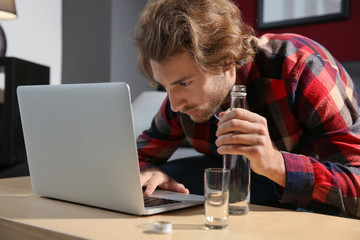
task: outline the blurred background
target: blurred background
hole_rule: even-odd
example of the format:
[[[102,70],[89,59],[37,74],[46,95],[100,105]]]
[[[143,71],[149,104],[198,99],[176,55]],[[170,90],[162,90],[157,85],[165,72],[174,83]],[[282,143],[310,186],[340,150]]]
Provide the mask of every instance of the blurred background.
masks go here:
[[[138,73],[136,66],[136,49],[131,40],[132,32],[139,13],[145,4],[146,0],[15,0],[18,16],[16,20],[0,20],[7,38],[7,51],[6,56],[16,57],[45,65],[50,67],[50,84],[93,82],[123,81],[128,82],[131,88],[133,98],[137,97],[142,91],[150,89],[147,80]],[[315,40],[323,45],[340,61],[344,63],[354,77],[359,77],[360,61],[360,45],[355,43],[360,37],[360,14],[360,0],[347,0],[349,8],[348,17],[344,19],[331,19],[324,22],[318,20],[287,26],[281,26],[258,29],[259,11],[264,10],[271,13],[280,10],[278,5],[289,8],[281,11],[291,14],[299,6],[289,5],[289,1],[300,2],[308,12],[314,11],[317,5],[322,4],[328,6],[333,2],[337,3],[344,0],[234,0],[242,11],[244,20],[254,28],[259,36],[266,32],[281,33],[287,32],[302,34]]]
[[[19,59],[32,64],[43,66],[48,69],[48,76],[46,80],[51,84],[110,82],[122,81],[129,83],[133,100],[145,91],[156,90],[149,87],[149,83],[138,71],[136,65],[137,51],[132,41],[132,32],[139,13],[146,4],[146,0],[15,0],[17,18],[6,20],[0,18],[0,24],[6,37],[6,53],[0,59]],[[357,42],[360,37],[360,0],[234,0],[242,12],[244,20],[255,29],[258,36],[268,32],[275,33],[295,33],[304,35],[322,44],[342,63],[356,82],[360,82],[360,46]],[[12,123],[20,120],[11,118],[2,112],[5,99],[3,91],[11,86],[5,86],[5,67],[0,65],[0,139],[6,134],[22,136],[19,125],[12,126]],[[0,160],[0,178],[10,176],[27,174],[27,167],[22,164],[19,168],[12,160],[9,166]],[[17,105],[14,89],[12,89],[12,102],[6,104],[15,109]],[[0,5],[7,4],[14,0],[0,0]],[[0,144],[9,143],[7,137],[1,140]],[[8,121],[8,125],[3,125],[3,118]],[[0,40],[0,48],[4,41]]]

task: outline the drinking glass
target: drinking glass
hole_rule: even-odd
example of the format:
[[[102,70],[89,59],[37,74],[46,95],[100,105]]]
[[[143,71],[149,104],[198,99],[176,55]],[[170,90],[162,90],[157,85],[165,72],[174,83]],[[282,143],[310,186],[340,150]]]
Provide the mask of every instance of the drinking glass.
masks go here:
[[[227,228],[228,224],[228,219],[229,211],[228,207],[229,199],[229,186],[230,172],[228,169],[218,168],[209,168],[205,169],[204,178],[204,187],[205,201],[204,205],[205,211],[205,226],[211,229],[220,229]]]

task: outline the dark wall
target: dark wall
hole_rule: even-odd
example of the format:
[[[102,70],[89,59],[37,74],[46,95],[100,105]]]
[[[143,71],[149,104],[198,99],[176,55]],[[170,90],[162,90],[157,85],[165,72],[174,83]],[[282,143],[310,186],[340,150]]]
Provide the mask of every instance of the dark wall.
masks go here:
[[[111,37],[111,0],[63,0],[63,8],[62,37],[63,45],[62,68],[62,83],[79,83],[106,82],[110,82],[110,59]]]

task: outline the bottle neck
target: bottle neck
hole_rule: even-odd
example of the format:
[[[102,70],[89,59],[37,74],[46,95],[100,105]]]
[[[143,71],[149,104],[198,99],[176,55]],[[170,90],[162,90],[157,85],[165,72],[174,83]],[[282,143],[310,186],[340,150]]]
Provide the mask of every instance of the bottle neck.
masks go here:
[[[231,99],[230,110],[231,110],[235,108],[246,108],[246,97],[232,97]]]
[[[230,95],[231,95],[231,101],[230,108],[231,110],[235,108],[246,108],[246,94],[247,96],[246,90],[246,86],[242,85],[234,85],[232,88]]]

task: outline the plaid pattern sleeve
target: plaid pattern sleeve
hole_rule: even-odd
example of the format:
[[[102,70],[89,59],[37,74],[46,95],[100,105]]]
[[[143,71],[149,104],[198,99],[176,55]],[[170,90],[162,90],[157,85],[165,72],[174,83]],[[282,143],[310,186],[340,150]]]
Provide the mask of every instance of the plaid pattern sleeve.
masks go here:
[[[182,127],[181,127],[179,114],[172,111],[170,107],[170,102],[168,98],[166,98],[157,114],[155,116],[152,122],[151,128],[145,131],[138,137],[137,141],[138,153],[140,164],[140,169],[141,171],[150,167],[153,167],[162,163],[166,162],[167,160],[180,145],[185,137]]]
[[[360,143],[359,96],[358,90],[344,69],[329,53],[326,49],[319,44],[307,38],[292,34],[275,35],[266,33],[259,41],[259,47],[257,59],[242,72],[243,77],[247,79],[249,104],[253,111],[265,116],[268,122],[271,137],[275,144],[282,153],[285,161],[286,173],[286,185],[282,193],[282,203],[288,203],[316,211],[322,211],[321,208],[336,208],[345,214],[360,217]]]

